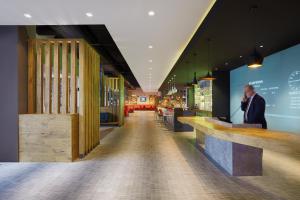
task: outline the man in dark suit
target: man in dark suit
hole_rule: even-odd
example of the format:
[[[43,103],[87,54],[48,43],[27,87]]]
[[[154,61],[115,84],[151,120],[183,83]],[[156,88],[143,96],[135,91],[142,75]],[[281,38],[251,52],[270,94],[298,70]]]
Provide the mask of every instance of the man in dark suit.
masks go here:
[[[241,108],[244,112],[244,123],[255,124],[261,124],[263,129],[267,129],[267,124],[264,114],[265,116],[265,102],[264,98],[257,94],[255,91],[254,87],[251,85],[246,85],[244,88],[244,96],[241,103]]]

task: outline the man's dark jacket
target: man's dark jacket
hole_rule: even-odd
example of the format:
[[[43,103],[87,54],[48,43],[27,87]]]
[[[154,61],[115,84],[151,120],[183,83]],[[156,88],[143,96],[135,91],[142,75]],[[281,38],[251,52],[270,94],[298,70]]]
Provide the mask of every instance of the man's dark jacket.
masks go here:
[[[255,94],[250,105],[247,115],[247,119],[246,116],[246,112],[249,101],[250,103],[250,98],[245,102],[241,102],[241,108],[244,112],[244,123],[255,124],[261,124],[262,126],[262,128],[266,129],[267,127],[267,123],[264,115],[265,113],[265,101],[262,97],[257,94]]]

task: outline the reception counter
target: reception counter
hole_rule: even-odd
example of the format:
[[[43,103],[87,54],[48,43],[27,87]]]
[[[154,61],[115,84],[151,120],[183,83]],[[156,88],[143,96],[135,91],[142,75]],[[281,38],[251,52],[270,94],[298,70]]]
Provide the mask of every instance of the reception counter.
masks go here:
[[[187,116],[194,116],[195,114],[195,112],[187,110],[185,110],[181,108],[176,108],[172,109],[168,109],[163,113],[165,125],[171,130],[175,132],[190,132],[194,130],[192,126],[185,124],[182,123],[178,121],[178,117]]]
[[[273,151],[282,152],[291,155],[296,155],[300,157],[300,135],[284,132],[280,132],[256,128],[252,128],[238,127],[240,128],[230,127],[207,119],[210,118],[200,117],[178,117],[178,121],[190,125],[196,129],[196,137],[197,145],[218,165],[232,175],[239,176],[249,176],[262,175],[262,157],[263,149],[269,149]]]

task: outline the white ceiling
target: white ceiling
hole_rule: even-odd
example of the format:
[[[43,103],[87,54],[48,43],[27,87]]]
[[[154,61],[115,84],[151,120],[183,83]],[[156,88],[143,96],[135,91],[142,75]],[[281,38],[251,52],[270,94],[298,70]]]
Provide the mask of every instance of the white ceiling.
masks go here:
[[[77,24],[105,24],[112,36],[140,85],[144,91],[156,91],[170,71],[206,15],[216,0],[0,0],[0,25],[54,25]],[[155,15],[151,17],[147,14],[151,10],[155,11]],[[92,19],[86,16],[86,12],[91,12],[93,15]],[[23,13],[29,13],[33,18],[25,18]],[[147,48],[150,44],[154,47],[151,49]],[[149,60],[153,61],[151,64]]]

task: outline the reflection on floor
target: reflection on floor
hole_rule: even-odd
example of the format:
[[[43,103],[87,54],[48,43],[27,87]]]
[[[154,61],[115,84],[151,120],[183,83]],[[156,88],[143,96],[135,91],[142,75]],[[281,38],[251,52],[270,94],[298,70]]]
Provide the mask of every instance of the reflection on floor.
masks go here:
[[[128,118],[124,127],[115,129],[101,141],[101,145],[94,150],[85,160],[69,164],[65,163],[9,163],[0,165],[0,199],[11,200],[23,199],[30,200],[45,200],[78,199],[87,200],[94,199],[109,200],[134,199],[138,200],[151,199],[173,199],[187,200],[191,199],[204,200],[225,200],[233,199],[237,200],[248,199],[254,200],[263,199],[273,200],[278,199],[300,199],[300,161],[267,151],[264,154],[264,177],[231,177],[225,174],[216,167],[194,147],[194,133],[173,133],[165,129],[163,125],[155,121],[154,112],[135,112]]]

